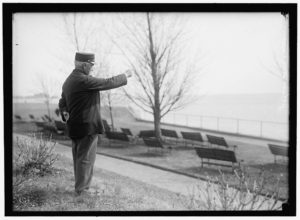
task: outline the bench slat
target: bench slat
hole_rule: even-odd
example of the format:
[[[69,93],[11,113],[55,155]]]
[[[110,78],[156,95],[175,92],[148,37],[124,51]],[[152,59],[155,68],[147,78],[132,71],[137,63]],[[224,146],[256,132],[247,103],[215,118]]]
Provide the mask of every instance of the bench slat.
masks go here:
[[[284,156],[288,157],[288,147],[285,147],[280,145],[268,144],[270,150],[273,155]]]
[[[125,141],[129,142],[129,139],[127,135],[121,132],[108,132],[110,131],[106,132],[106,136],[108,139],[112,139]]]
[[[146,138],[151,137],[155,137],[155,131],[153,130],[141,130],[139,134],[139,137],[144,138],[145,137]]]
[[[228,148],[229,147],[224,138],[222,137],[215,136],[211,135],[206,135],[208,139],[208,142],[215,145],[223,146]]]
[[[133,136],[131,130],[127,128],[121,128],[122,132],[127,135],[132,136]]]
[[[161,131],[162,135],[167,137],[178,138],[178,136],[175,130],[161,129]]]
[[[211,159],[217,160],[230,162],[235,163],[237,163],[237,160],[234,151],[228,150],[219,149],[213,148],[202,148],[196,147],[198,148],[195,148],[197,154],[200,158]]]
[[[203,139],[201,133],[197,132],[181,132],[182,136],[184,139],[196,141],[203,142]]]

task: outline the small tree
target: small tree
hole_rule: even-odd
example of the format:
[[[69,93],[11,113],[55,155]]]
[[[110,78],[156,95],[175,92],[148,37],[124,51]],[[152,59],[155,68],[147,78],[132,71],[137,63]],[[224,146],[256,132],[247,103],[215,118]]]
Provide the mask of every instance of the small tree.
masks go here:
[[[55,96],[56,92],[55,89],[56,79],[50,77],[46,74],[37,74],[36,77],[37,82],[35,83],[39,86],[37,87],[36,88],[36,92],[37,92],[42,95],[43,98],[46,105],[47,110],[47,114],[50,119],[51,117],[51,113],[50,106],[51,102]]]
[[[118,31],[124,36],[121,41],[117,40],[122,36],[116,36],[111,38],[113,42],[123,54],[131,68],[134,70],[134,77],[135,81],[126,86],[123,90],[125,94],[133,103],[144,111],[153,115],[156,137],[161,141],[161,128],[160,130],[161,119],[171,111],[182,108],[189,103],[195,100],[190,93],[192,89],[195,78],[193,74],[197,72],[194,60],[184,52],[186,48],[184,43],[187,39],[183,27],[180,23],[178,14],[173,15],[148,13],[133,15],[132,20],[120,19],[124,22]]]

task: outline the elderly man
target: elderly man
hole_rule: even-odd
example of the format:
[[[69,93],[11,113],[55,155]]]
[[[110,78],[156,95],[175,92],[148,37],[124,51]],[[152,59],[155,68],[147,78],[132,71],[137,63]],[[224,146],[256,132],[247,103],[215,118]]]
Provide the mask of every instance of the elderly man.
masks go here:
[[[131,72],[127,71],[123,74],[118,75],[114,77],[105,79],[103,78],[97,78],[89,75],[94,65],[95,59],[94,54],[77,52],[75,56],[75,68],[65,81],[63,85],[61,98],[59,101],[59,107],[62,118],[67,124],[67,132],[72,141],[72,148],[75,182],[75,191],[76,195],[80,195],[84,192],[88,192],[93,174],[93,170],[96,154],[98,138],[98,134],[104,133],[104,130],[100,114],[100,98],[99,91],[117,88],[127,84],[127,78],[131,76]]]

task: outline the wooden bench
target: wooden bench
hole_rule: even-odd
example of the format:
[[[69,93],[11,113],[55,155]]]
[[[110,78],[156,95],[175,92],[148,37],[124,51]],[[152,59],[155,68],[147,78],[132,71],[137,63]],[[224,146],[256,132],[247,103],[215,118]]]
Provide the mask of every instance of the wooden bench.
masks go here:
[[[146,138],[155,137],[155,131],[153,130],[141,130],[138,136],[141,138]]]
[[[137,143],[138,139],[138,137],[134,135],[133,134],[130,129],[126,128],[121,128],[121,131],[125,134],[127,135],[130,140],[131,143],[135,145]]]
[[[233,147],[234,151],[236,150],[237,146],[233,145],[228,145],[225,139],[222,137],[210,135],[206,135],[209,143],[211,146],[215,146],[214,145],[227,148],[232,147]]]
[[[181,136],[182,134],[183,139],[187,140],[192,141],[192,146],[196,140],[196,143],[200,143],[199,142],[203,143],[204,141],[202,137],[201,133],[197,132],[181,132]],[[187,142],[186,143],[187,145]]]
[[[238,164],[238,167],[240,167],[240,165],[237,160],[236,157],[235,152],[230,150],[226,150],[217,148],[209,148],[199,147],[195,147],[196,152],[197,154],[201,159],[201,165],[202,169],[204,164],[205,164],[221,166],[228,167],[232,167],[232,171],[234,171],[235,164]],[[224,163],[210,162],[210,160],[226,162],[227,163]],[[230,166],[228,163],[228,162],[232,164]],[[207,159],[207,161],[203,160],[206,159]]]
[[[288,147],[279,145],[272,144],[268,144],[268,146],[271,152],[274,155],[274,159],[275,165],[277,161],[276,160],[276,156],[288,157]]]
[[[18,115],[15,115],[15,118],[19,120],[22,120],[22,117]]]
[[[161,132],[162,136],[169,138],[172,138],[168,140],[175,140],[175,142],[177,145],[179,138],[176,131],[174,130],[165,129],[161,129]]]
[[[130,129],[126,128],[121,128],[122,132],[127,135],[132,136],[133,136],[133,135]]]
[[[130,141],[127,135],[122,132],[116,132],[109,131],[105,132],[107,139],[111,140],[109,142],[109,146],[111,143],[111,141],[117,140],[125,142],[126,142],[130,143],[128,142]],[[128,146],[128,144],[126,145]]]

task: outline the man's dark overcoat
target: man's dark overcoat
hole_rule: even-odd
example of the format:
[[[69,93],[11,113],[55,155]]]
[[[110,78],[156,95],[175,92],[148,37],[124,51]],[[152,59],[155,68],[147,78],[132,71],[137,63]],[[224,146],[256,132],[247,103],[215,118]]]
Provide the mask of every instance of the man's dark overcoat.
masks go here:
[[[93,77],[94,76],[86,75],[81,69],[74,69],[73,71],[66,80],[63,85],[61,98],[59,101],[59,108],[61,113],[65,111],[69,112],[70,117],[67,123],[67,131],[70,138],[76,139],[81,138],[87,135],[100,134],[104,131],[100,113],[100,96],[99,91],[103,90],[107,90],[120,87],[127,84],[127,78],[125,74],[121,74],[111,78],[106,79]],[[65,119],[62,114],[61,114],[64,121]]]

